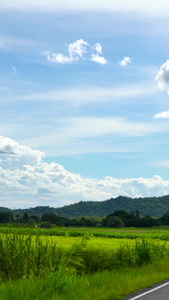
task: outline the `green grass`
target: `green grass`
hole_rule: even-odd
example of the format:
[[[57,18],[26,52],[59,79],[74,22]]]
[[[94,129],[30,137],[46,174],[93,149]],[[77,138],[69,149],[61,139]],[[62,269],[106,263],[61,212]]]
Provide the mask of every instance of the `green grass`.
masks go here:
[[[31,235],[54,236],[59,236],[80,237],[88,235],[90,237],[103,237],[112,239],[116,238],[121,239],[131,239],[143,238],[158,239],[162,240],[169,241],[169,230],[166,229],[166,226],[154,228],[145,229],[141,228],[128,228],[118,229],[89,228],[77,228],[79,229],[73,228],[58,228],[58,227],[50,229],[31,228],[14,228],[10,226],[8,227],[0,227],[0,233],[3,234],[8,233],[12,233],[14,229],[14,231],[18,234],[25,235],[31,234]]]
[[[71,274],[65,278],[61,270],[59,281],[57,277],[52,275],[46,278],[39,278],[31,277],[5,282],[0,285],[0,300],[16,300],[20,299],[31,300],[80,300],[78,299],[84,300],[88,299],[97,300],[103,300],[124,299],[125,295],[132,293],[140,289],[151,286],[152,284],[161,282],[169,277],[169,262],[163,261],[155,265],[146,265],[141,268],[134,269],[128,268],[121,270],[105,271],[91,275],[75,276]]]
[[[131,239],[124,239],[129,232],[120,232],[121,238],[94,237],[93,234],[89,234],[84,231],[82,237],[70,237],[69,233],[64,236],[53,235],[53,231],[47,230],[16,229],[6,228],[5,232],[1,230],[0,247],[0,300],[31,299],[40,300],[70,300],[88,299],[97,300],[123,299],[125,295],[140,289],[169,278],[169,250],[166,242],[159,240],[151,239],[147,232],[144,234],[143,238]],[[156,235],[161,234],[161,232],[155,232]]]

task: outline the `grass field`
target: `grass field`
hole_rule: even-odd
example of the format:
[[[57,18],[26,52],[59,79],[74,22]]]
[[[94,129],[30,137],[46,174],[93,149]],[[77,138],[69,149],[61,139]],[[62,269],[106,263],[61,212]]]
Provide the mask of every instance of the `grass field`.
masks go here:
[[[48,230],[35,228],[13,228],[9,227],[0,227],[0,299],[5,300],[26,299],[58,299],[62,300],[89,299],[96,300],[124,299],[126,295],[140,289],[162,281],[169,278],[169,228],[165,227],[161,228],[146,229],[105,229],[101,228],[93,229],[80,228],[76,229],[68,228],[53,228]]]

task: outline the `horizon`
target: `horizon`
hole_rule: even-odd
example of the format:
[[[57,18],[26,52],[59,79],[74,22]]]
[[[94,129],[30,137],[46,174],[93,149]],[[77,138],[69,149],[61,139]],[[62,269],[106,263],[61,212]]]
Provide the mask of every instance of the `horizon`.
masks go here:
[[[137,3],[133,0],[126,1],[122,0],[112,2],[107,0],[106,4],[101,1],[74,1],[63,0],[60,4],[53,0],[45,1],[20,0],[4,2],[0,0],[1,7],[0,60],[0,183],[1,190],[0,206],[21,209],[28,207],[45,206],[60,207],[82,201],[102,201],[122,195],[133,198],[142,197],[157,197],[169,194],[169,157],[168,153],[169,113],[169,57],[168,53],[169,39],[169,26],[167,1],[144,1]]]

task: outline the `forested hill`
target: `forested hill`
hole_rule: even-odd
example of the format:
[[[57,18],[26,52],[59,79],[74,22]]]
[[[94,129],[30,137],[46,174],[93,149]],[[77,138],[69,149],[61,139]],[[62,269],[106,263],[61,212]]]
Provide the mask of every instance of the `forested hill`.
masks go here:
[[[139,210],[140,215],[145,216],[147,215],[155,217],[160,217],[169,210],[169,195],[160,197],[138,198],[133,198],[121,196],[104,201],[80,201],[80,202],[59,208],[55,208],[47,206],[39,206],[34,208],[24,209],[19,209],[14,211],[20,214],[24,214],[26,211],[30,215],[35,214],[40,216],[45,213],[56,213],[58,216],[69,217],[96,216],[103,217],[118,210],[124,210],[128,212]]]

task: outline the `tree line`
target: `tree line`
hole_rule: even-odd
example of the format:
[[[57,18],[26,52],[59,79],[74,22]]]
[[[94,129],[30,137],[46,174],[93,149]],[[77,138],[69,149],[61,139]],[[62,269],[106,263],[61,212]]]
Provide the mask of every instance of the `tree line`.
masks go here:
[[[59,216],[54,213],[45,213],[40,216],[34,215],[30,215],[26,212],[22,215],[18,213],[14,214],[11,212],[0,212],[0,223],[11,223],[26,224],[32,226],[37,225],[41,227],[48,228],[53,225],[63,227],[106,227],[111,228],[134,227],[148,227],[164,225],[169,225],[169,210],[163,216],[159,218],[155,218],[150,216],[140,216],[139,210],[133,211],[129,213],[123,210],[118,210],[109,214],[105,218],[93,217],[86,217],[68,218]]]

